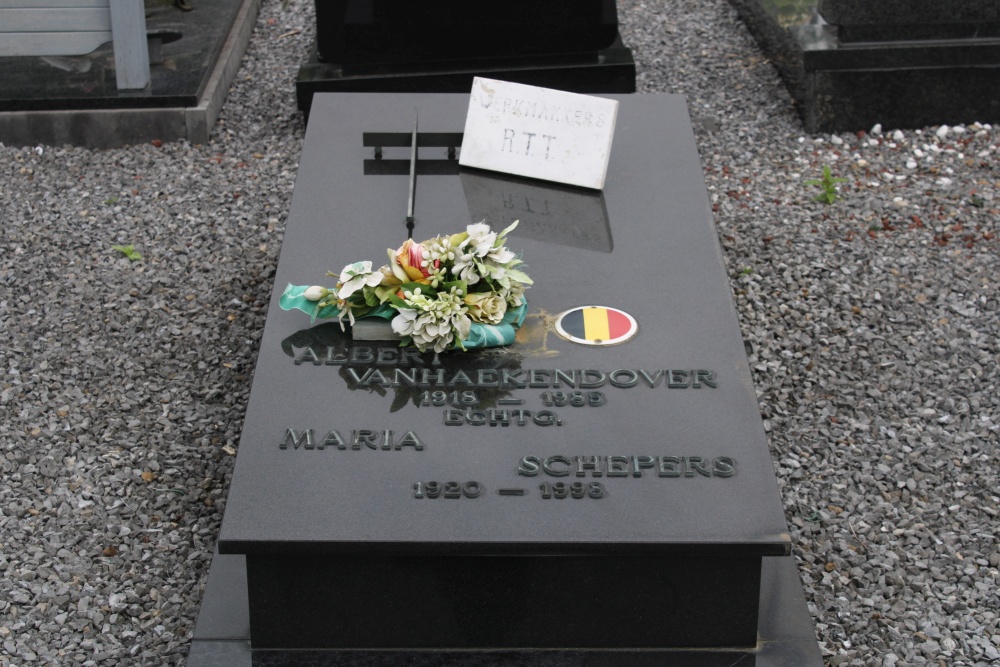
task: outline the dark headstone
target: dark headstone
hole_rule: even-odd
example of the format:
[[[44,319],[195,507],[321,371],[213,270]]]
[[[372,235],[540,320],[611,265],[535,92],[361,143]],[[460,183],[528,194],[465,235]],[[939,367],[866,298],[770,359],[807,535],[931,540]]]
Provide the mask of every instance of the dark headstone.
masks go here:
[[[490,6],[463,0],[431,0],[427,2],[395,2],[388,0],[316,0],[317,39],[315,56],[300,69],[296,87],[300,109],[308,113],[314,92],[465,92],[470,90],[474,75],[583,93],[627,93],[635,91],[635,65],[630,50],[623,45],[618,35],[616,0],[515,0]]]
[[[981,0],[958,0],[946,3],[930,0],[820,0],[817,10],[825,21],[837,27],[838,39],[845,44],[859,42],[887,42],[904,40],[987,39],[1000,37],[1000,3]]]
[[[993,0],[960,0],[946,3],[930,0],[798,0],[778,3],[773,0],[730,0],[784,79],[809,132],[831,132],[867,130],[877,123],[890,128],[911,128],[931,125],[1000,121],[1000,6]]]
[[[425,173],[417,179],[415,239],[459,231],[482,215],[498,229],[514,206],[525,212],[526,230],[516,229],[507,245],[522,253],[535,284],[529,291],[530,315],[512,347],[437,355],[400,348],[395,341],[355,341],[334,322],[309,327],[307,317],[278,309],[276,298],[286,283],[323,282],[323,272],[360,259],[376,259],[405,239],[407,176],[364,169],[374,150],[362,140],[365,133],[409,133],[415,108],[423,132],[446,138],[463,125],[468,95],[319,96],[306,139],[224,521],[218,545],[230,573],[212,578],[232,582],[245,572],[249,599],[230,616],[200,620],[189,664],[246,664],[245,645],[234,644],[231,663],[196,662],[208,641],[235,642],[231,631],[247,619],[254,664],[500,665],[722,665],[743,658],[759,666],[821,664],[791,557],[789,538],[683,99],[676,96],[622,97],[606,186],[601,195],[470,171]],[[551,329],[556,313],[593,303],[623,309],[640,322],[637,336],[616,346],[590,347],[564,340]],[[207,599],[221,586],[210,581]]]
[[[616,0],[508,0],[488,8],[482,4],[465,0],[428,0],[421,2],[400,2],[393,0],[317,0],[316,9],[318,58],[323,62],[357,66],[391,63],[428,63],[436,61],[584,53],[595,53],[612,45],[618,34]]]
[[[985,24],[1000,21],[1000,4],[986,0],[949,0],[945,2],[938,0],[819,0],[819,11],[828,22],[837,25],[879,25],[906,24],[910,25],[953,24]]]

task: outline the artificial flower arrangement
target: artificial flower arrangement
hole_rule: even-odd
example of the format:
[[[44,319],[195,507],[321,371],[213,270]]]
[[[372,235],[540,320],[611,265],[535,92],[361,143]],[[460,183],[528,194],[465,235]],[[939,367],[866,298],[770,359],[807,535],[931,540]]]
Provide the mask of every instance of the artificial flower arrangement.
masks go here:
[[[344,268],[335,287],[288,285],[279,301],[284,310],[298,309],[308,313],[312,319],[336,317],[344,328],[344,317],[354,326],[356,320],[365,317],[379,317],[391,321],[391,329],[402,338],[402,345],[413,345],[421,351],[476,348],[511,344],[528,308],[523,292],[533,281],[520,269],[523,265],[519,257],[505,246],[507,236],[517,225],[517,221],[499,233],[493,232],[485,222],[468,225],[466,231],[449,236],[439,236],[417,244],[409,239],[397,250],[388,249],[389,264],[373,271],[371,261],[354,262]]]

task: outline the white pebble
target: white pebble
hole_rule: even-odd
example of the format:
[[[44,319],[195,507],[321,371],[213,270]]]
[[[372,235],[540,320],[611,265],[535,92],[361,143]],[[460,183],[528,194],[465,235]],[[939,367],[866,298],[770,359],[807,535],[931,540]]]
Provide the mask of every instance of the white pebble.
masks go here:
[[[940,139],[944,139],[948,134],[950,130],[949,126],[945,125],[941,125],[934,134]]]
[[[870,130],[870,134],[875,135],[880,135],[882,132],[882,127],[880,123],[876,123]]]
[[[905,138],[905,136],[902,131],[898,130],[896,130],[892,135],[893,140],[899,142],[903,141]]]
[[[912,159],[908,159],[906,163],[906,168],[909,169],[915,169],[917,166],[917,162]]]
[[[830,142],[835,145],[839,145],[843,144],[843,140],[837,135],[832,135],[830,138]]]

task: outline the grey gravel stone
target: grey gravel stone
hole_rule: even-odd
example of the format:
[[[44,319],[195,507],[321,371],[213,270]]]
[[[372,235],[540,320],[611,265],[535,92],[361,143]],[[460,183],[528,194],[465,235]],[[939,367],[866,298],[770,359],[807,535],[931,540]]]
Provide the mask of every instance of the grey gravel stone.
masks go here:
[[[618,3],[624,40],[635,51],[641,92],[666,91],[687,95],[782,495],[817,639],[830,665],[986,665],[1000,662],[1000,400],[997,236],[1000,223],[1000,130],[984,124],[807,137],[779,78],[725,0],[623,0]],[[0,665],[183,665],[224,505],[304,131],[294,98],[294,76],[313,39],[311,3],[301,0],[282,13],[276,0],[265,1],[246,55],[208,145],[180,143],[101,151],[54,146],[0,147],[0,365]],[[820,177],[824,164],[842,178],[834,204],[819,203],[804,181]],[[110,246],[130,244],[143,256],[134,263]]]

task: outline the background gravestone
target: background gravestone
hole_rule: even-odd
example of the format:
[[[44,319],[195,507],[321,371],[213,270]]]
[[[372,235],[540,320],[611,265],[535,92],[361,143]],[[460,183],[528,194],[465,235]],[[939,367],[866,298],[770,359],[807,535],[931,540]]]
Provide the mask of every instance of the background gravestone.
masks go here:
[[[620,42],[616,0],[517,0],[489,5],[461,0],[433,0],[401,3],[390,0],[316,0],[316,51],[313,58],[298,71],[297,92],[300,110],[308,112],[314,92],[464,92],[470,89],[474,75],[583,93],[626,93],[635,92],[635,65],[630,51]]]
[[[784,79],[809,132],[833,132],[867,130],[877,123],[889,128],[912,128],[933,125],[999,121],[1000,117],[1000,5],[994,0],[957,0],[953,3],[927,0],[730,0]]]
[[[404,3],[387,0],[320,0],[316,3],[317,41],[318,58],[324,62],[354,65],[425,63],[460,59],[584,53],[594,53],[613,44],[618,35],[618,20],[615,0],[509,0],[491,8],[465,0],[432,0]],[[489,21],[488,30],[482,23]]]

